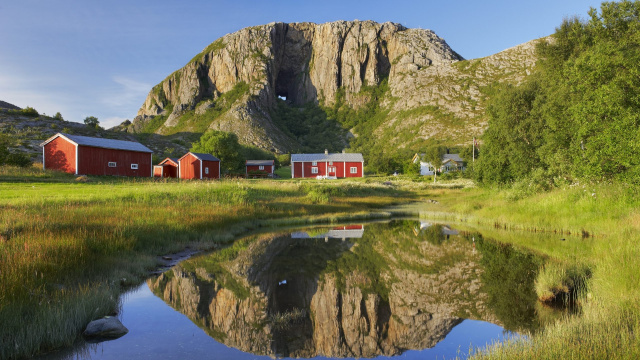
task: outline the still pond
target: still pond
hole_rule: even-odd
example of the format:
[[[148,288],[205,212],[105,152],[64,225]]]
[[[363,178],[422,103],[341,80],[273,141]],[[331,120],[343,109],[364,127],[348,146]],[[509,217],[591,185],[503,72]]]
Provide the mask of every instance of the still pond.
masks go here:
[[[299,229],[255,235],[239,239],[229,247],[185,260],[122,296],[119,318],[130,332],[119,339],[93,344],[80,341],[74,348],[40,357],[44,359],[193,359],[344,358],[373,358],[434,359],[465,358],[470,350],[515,337],[527,337],[564,314],[562,310],[547,308],[537,302],[532,283],[544,259],[487,239],[477,232],[457,230],[447,225],[415,220],[395,220],[385,222]]]

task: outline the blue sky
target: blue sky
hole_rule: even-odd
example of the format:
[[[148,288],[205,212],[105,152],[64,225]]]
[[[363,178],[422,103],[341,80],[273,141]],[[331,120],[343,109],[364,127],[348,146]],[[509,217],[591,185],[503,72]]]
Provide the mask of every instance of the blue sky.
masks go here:
[[[104,127],[111,127],[126,119],[133,119],[151,87],[182,66],[217,38],[245,27],[264,24],[275,21],[290,22],[309,21],[319,23],[340,20],[366,20],[398,22],[408,27],[432,29],[457,52],[467,59],[487,56],[530,40],[551,34],[565,17],[576,16],[586,18],[590,7],[599,8],[600,1],[581,0],[494,1],[462,0],[421,1],[417,0],[356,1],[342,0],[252,0],[221,1],[187,0],[119,0],[103,1],[79,0],[0,0],[0,99],[21,107],[32,106],[41,113],[52,115],[59,111],[66,120],[80,122],[87,116],[97,116]]]

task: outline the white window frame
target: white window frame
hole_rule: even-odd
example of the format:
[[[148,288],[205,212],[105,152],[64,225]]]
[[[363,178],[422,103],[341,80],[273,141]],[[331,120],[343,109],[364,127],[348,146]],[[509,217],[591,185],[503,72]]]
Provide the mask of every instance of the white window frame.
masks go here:
[[[264,170],[264,166],[262,165],[260,165],[259,168],[259,170]]]
[[[358,168],[356,167],[350,167],[350,174],[357,174],[358,172]]]
[[[131,169],[133,170],[137,170],[138,168],[138,164],[131,164]]]
[[[204,168],[205,174],[207,174],[208,176],[209,172],[209,168],[207,167]]]
[[[117,167],[117,162],[108,162],[108,167],[114,168]]]
[[[329,161],[328,164],[329,165],[333,165],[333,161]]]
[[[316,167],[312,167],[311,169],[311,173],[314,174],[318,174],[318,168]]]
[[[317,166],[317,161],[313,161],[312,164],[312,166]]]

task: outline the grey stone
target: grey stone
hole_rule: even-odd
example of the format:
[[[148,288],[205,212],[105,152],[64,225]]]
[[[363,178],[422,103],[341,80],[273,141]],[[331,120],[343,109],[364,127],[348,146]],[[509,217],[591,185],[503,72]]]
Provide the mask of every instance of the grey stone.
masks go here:
[[[108,316],[101,319],[95,320],[90,322],[87,326],[83,334],[86,338],[93,339],[116,339],[123,336],[128,333],[128,329],[115,317]]]

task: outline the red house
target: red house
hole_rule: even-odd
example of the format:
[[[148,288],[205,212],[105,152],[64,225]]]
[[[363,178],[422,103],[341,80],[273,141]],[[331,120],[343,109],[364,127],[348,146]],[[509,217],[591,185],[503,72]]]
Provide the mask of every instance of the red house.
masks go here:
[[[171,178],[178,178],[178,171],[179,163],[177,158],[166,158],[157,165],[154,166],[154,177]]]
[[[246,160],[246,177],[253,176],[258,176],[260,177],[269,176],[273,174],[275,170],[275,160]]]
[[[152,151],[143,145],[136,142],[81,136],[58,133],[41,144],[43,148],[43,168],[63,171],[78,175],[106,175],[152,177]]]
[[[179,165],[178,170],[180,180],[181,179],[220,179],[220,160],[214,156],[209,154],[197,153],[189,152],[179,159],[178,160]]]
[[[336,178],[363,177],[363,170],[364,162],[362,154],[358,153],[336,153],[330,154],[326,150],[324,154],[291,154],[291,164],[292,178],[315,178],[319,177],[326,178]]]

